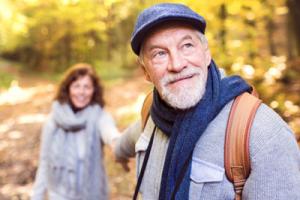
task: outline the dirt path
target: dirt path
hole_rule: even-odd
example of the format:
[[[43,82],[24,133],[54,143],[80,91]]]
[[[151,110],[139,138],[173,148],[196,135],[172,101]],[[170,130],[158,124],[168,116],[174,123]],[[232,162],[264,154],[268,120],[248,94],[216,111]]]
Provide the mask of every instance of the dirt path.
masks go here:
[[[6,91],[0,93],[0,200],[17,199],[29,199],[30,194],[38,162],[39,147],[41,128],[49,111],[54,94],[56,84],[51,82],[34,77],[22,77],[18,82],[14,82],[12,86]],[[138,116],[144,92],[150,87],[143,79],[139,71],[136,77],[125,80],[120,80],[114,83],[105,83],[105,97],[107,104],[106,108],[115,118],[120,129],[124,129],[124,127]],[[132,169],[130,173],[125,173],[120,166],[115,164],[109,149],[105,147],[105,162],[110,182],[111,199],[130,199],[135,182],[135,170],[134,162],[130,163]]]

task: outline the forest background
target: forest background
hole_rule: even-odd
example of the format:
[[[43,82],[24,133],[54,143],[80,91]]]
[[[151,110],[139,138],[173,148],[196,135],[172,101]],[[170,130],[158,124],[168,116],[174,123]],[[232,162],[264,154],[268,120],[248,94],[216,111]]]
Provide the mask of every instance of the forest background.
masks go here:
[[[0,188],[0,199],[28,199],[38,163],[39,143],[41,127],[49,111],[55,90],[62,73],[73,64],[80,62],[88,62],[94,66],[101,77],[105,88],[106,109],[112,113],[117,122],[118,127],[122,130],[139,117],[139,112],[143,98],[152,86],[143,80],[143,75],[130,48],[130,38],[137,14],[146,7],[164,1],[138,0],[134,1],[119,0],[0,0]],[[226,70],[227,74],[238,74],[254,85],[263,100],[286,120],[294,131],[298,140],[300,136],[300,14],[300,1],[294,0],[225,0],[206,1],[202,0],[187,0],[175,1],[171,0],[167,2],[174,2],[186,4],[203,16],[207,22],[206,34],[214,60],[218,65]],[[106,149],[105,160],[110,181],[111,195],[112,199],[130,199],[135,182],[135,163],[131,162],[131,173],[126,173],[113,161],[110,150]]]

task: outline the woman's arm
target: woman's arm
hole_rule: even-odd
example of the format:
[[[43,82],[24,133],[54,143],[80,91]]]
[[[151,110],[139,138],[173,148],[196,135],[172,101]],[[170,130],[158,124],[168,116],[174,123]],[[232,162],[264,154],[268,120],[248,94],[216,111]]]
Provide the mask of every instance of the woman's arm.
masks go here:
[[[108,113],[104,111],[99,121],[99,131],[100,129],[101,138],[104,142],[106,144],[110,144],[114,150],[115,158],[116,156],[116,161],[123,165],[123,167],[127,172],[129,169],[127,165],[129,157],[134,157],[135,155],[135,144],[141,133],[141,123],[142,122],[138,121],[134,123],[126,129],[122,135],[120,133],[117,128],[113,119]]]
[[[121,135],[117,127],[116,126],[115,122],[111,115],[105,111],[103,111],[101,116],[98,122],[98,126],[100,134],[100,137],[105,144],[108,144],[114,148],[115,142]]]

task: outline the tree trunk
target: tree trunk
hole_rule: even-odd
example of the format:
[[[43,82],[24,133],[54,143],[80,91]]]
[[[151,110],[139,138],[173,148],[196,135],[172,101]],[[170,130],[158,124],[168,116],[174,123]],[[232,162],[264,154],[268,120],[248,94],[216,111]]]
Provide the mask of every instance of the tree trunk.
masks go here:
[[[275,55],[277,55],[277,51],[276,46],[274,43],[274,39],[273,41],[274,36],[275,26],[273,21],[272,18],[270,18],[268,17],[266,26],[267,30],[267,38],[269,46],[269,51],[272,56]]]
[[[227,49],[226,38],[227,32],[226,27],[226,23],[227,13],[225,4],[221,4],[219,15],[219,16],[221,23],[220,34],[219,34],[221,42],[221,48],[224,53],[228,51],[225,50]]]
[[[291,59],[292,58],[300,56],[300,1],[298,0],[287,0],[287,5],[289,10],[288,17],[288,37],[289,35],[288,42],[288,47],[289,45],[288,54]]]

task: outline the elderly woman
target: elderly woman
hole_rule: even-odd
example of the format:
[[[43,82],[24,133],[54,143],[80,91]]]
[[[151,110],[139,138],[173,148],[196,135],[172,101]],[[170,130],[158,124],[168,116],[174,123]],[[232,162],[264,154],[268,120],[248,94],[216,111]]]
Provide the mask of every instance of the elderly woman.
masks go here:
[[[102,159],[103,155],[102,146],[103,143],[112,145],[115,139],[120,135],[111,116],[103,110],[104,103],[103,96],[103,91],[99,79],[91,66],[85,63],[81,63],[73,66],[67,71],[58,89],[57,94],[53,103],[50,115],[43,128],[41,141],[40,160],[35,182],[33,189],[32,200],[44,200],[46,192],[49,200],[104,200],[108,199],[107,179]]]

